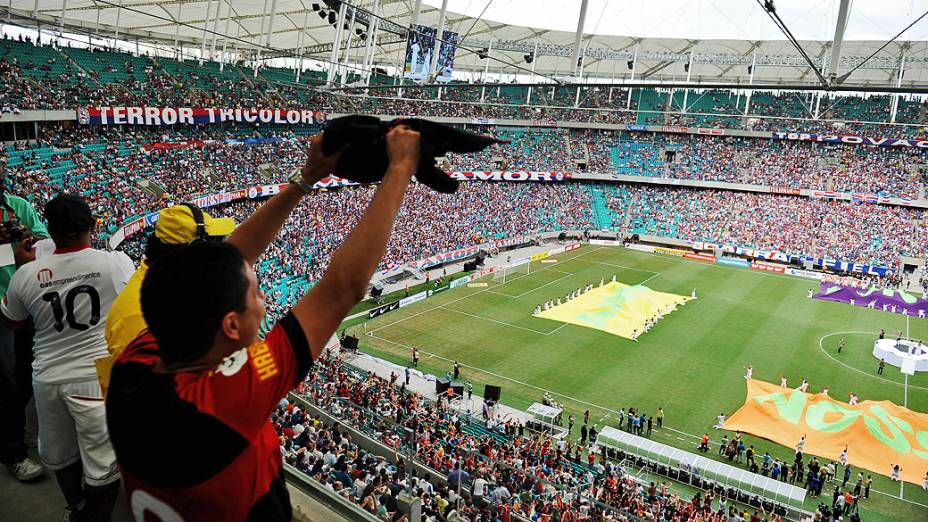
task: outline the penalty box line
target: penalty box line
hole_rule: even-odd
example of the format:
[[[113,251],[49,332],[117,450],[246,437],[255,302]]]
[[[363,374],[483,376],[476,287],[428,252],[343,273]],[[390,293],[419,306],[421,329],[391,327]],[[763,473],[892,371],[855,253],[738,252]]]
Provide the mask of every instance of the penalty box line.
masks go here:
[[[481,373],[553,395],[560,396],[576,403],[595,408],[608,413],[603,419],[607,418],[611,414],[618,414],[618,412],[603,406],[576,398],[522,381],[466,364],[461,363],[461,367],[473,369]],[[928,504],[924,504],[914,500],[906,499],[902,496],[902,487],[900,487],[900,495],[881,491],[873,488],[873,492],[890,498],[921,507],[928,508]],[[665,424],[661,430],[667,430],[694,440],[699,440],[700,436],[671,428]],[[412,350],[412,346],[371,334],[370,337],[407,349]],[[419,350],[419,352],[434,358],[448,362],[453,360],[427,351]],[[711,445],[718,445],[718,443],[711,441]],[[686,441],[680,437],[675,437],[679,440]],[[666,433],[668,437],[673,436]],[[661,431],[655,432],[661,434]]]
[[[479,294],[490,291],[493,287],[488,288],[469,294],[443,304],[434,306],[406,317],[371,330],[365,333],[371,335],[375,332],[395,325],[406,321],[432,311],[445,307],[449,305]],[[576,255],[564,261],[566,262],[603,249],[605,247],[598,247],[595,249],[586,251]],[[539,269],[534,273],[554,269],[554,264],[550,265],[552,266]],[[512,281],[507,281],[497,286],[503,286]]]

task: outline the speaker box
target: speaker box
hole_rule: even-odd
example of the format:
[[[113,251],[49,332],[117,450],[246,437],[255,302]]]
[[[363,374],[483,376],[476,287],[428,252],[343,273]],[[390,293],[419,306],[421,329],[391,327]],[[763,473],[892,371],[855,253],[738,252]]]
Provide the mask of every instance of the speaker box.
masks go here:
[[[496,402],[500,401],[501,388],[498,386],[490,385],[486,385],[484,391],[484,399],[489,400]]]
[[[452,389],[455,396],[463,396],[464,390],[464,383],[460,381],[455,381],[450,384],[450,386]]]
[[[435,382],[435,390],[437,394],[445,393],[450,386],[450,380],[443,378],[438,378]]]
[[[463,268],[464,272],[475,271],[477,268],[477,262],[475,261],[468,261],[464,263]]]
[[[346,336],[341,342],[342,347],[348,350],[352,350],[356,351],[358,349],[359,339],[354,336]]]

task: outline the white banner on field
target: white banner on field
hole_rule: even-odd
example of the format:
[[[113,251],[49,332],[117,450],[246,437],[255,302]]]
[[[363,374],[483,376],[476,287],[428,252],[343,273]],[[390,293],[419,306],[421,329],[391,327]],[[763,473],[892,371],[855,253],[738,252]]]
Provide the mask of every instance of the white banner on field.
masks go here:
[[[648,245],[630,244],[626,247],[629,249],[649,253],[655,253],[655,247]]]
[[[449,290],[466,284],[472,281],[474,275],[468,275],[454,280],[449,283]]]
[[[819,272],[802,269],[787,268],[786,271],[787,274],[796,276],[818,280],[823,280],[826,274],[822,272]]]
[[[431,296],[431,291],[423,291],[408,297],[403,298],[399,302],[399,306],[404,307],[410,304],[426,299],[430,294]]]
[[[590,239],[588,243],[592,245],[605,246],[621,246],[623,242],[616,240],[608,240],[594,239]]]

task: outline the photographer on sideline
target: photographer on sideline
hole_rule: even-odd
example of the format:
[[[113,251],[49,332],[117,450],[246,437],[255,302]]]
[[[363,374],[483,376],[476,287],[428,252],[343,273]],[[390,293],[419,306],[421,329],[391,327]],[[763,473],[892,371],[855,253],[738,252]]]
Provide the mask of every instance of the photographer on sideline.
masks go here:
[[[108,424],[132,511],[138,520],[148,512],[163,520],[239,520],[290,521],[293,512],[282,474],[282,459],[275,431],[268,418],[280,401],[303,378],[351,308],[363,298],[369,282],[384,253],[396,216],[420,158],[419,134],[400,124],[390,130],[386,137],[389,166],[365,214],[335,254],[324,276],[260,342],[256,337],[265,313],[264,297],[251,264],[276,235],[286,218],[316,181],[333,172],[339,153],[324,157],[319,136],[312,139],[309,157],[301,175],[291,177],[292,184],[265,204],[225,242],[200,241],[166,255],[150,267],[141,288],[142,311],[149,328],[125,349],[114,362],[107,399]]]
[[[45,474],[43,468],[27,456],[24,442],[25,406],[32,393],[30,361],[31,357],[31,328],[26,327],[15,334],[13,330],[0,324],[0,461],[16,479],[24,482],[36,479]],[[6,166],[0,162],[0,261],[0,299],[4,298],[16,268],[12,255],[26,237],[31,236],[37,240],[49,238],[47,230],[31,204],[24,199],[7,193]]]

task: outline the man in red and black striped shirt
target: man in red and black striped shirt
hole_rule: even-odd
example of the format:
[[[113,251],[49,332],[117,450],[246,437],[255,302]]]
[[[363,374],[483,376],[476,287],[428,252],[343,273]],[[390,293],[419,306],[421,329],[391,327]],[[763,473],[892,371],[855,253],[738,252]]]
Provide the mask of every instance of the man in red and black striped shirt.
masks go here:
[[[142,310],[149,329],[136,338],[114,362],[107,400],[108,425],[134,519],[166,522],[212,520],[290,521],[291,507],[282,476],[282,464],[276,434],[268,419],[270,412],[302,378],[350,309],[364,296],[371,277],[383,254],[396,216],[419,159],[419,134],[399,125],[386,135],[390,165],[365,215],[334,256],[324,278],[260,341],[256,338],[265,314],[264,297],[251,266],[274,237],[309,185],[333,171],[336,158],[322,156],[319,138],[314,138],[302,182],[298,180],[262,207],[223,243],[201,241],[164,256],[150,267],[141,289]]]

